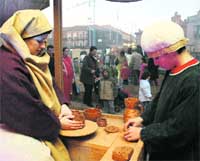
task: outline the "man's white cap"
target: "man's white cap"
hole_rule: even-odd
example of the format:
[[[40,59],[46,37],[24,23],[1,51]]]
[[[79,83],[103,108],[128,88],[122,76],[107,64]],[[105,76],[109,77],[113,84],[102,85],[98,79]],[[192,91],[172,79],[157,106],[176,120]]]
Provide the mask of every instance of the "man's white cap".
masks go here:
[[[144,51],[147,52],[148,56],[151,57],[155,57],[159,56],[163,54],[167,54],[176,51],[187,44],[188,43],[188,39],[185,38],[183,29],[177,24],[171,21],[159,21],[161,22],[157,22],[146,28],[144,30],[142,34],[141,41],[141,45]]]

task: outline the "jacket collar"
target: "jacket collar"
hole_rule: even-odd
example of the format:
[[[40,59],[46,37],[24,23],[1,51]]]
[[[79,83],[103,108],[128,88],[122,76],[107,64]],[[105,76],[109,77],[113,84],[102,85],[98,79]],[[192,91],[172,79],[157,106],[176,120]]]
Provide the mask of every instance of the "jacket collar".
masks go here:
[[[172,70],[171,69],[170,75],[175,75],[179,74],[189,68],[198,64],[199,64],[199,61],[198,60],[194,58],[195,59],[193,59],[186,63],[180,66],[175,68]]]

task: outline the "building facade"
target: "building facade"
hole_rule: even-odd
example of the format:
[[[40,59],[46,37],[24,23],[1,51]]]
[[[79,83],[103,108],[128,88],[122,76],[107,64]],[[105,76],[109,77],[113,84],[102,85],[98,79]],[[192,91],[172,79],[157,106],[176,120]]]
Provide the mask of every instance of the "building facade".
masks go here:
[[[66,46],[72,49],[80,48],[81,49],[87,49],[91,46],[95,46],[99,49],[103,50],[107,48],[110,48],[114,46],[121,47],[123,46],[123,43],[130,43],[134,41],[134,37],[131,35],[108,25],[102,26],[94,25],[91,25],[87,26],[82,26],[64,27],[63,30],[63,36],[62,34],[63,42],[63,46]],[[49,37],[48,43],[53,43],[53,32]]]
[[[189,41],[188,48],[189,48],[191,52],[195,53],[199,53],[200,55],[200,9],[197,14],[192,16],[190,16],[185,20],[186,26],[186,35],[188,39],[189,37]]]
[[[177,13],[179,12],[175,12],[174,16],[171,17],[171,20],[176,23],[180,25],[183,29],[186,36],[189,40],[189,45],[188,43],[187,47],[191,53],[195,55],[196,57],[200,58],[200,9],[197,14],[192,16],[187,17],[187,19],[183,20],[182,19],[180,14]],[[135,33],[136,37],[136,44],[139,45],[140,45],[141,37],[143,31],[141,30],[139,30],[139,31]]]
[[[135,32],[136,38],[136,45],[140,45],[141,43],[141,36],[143,31],[139,29],[138,32]]]

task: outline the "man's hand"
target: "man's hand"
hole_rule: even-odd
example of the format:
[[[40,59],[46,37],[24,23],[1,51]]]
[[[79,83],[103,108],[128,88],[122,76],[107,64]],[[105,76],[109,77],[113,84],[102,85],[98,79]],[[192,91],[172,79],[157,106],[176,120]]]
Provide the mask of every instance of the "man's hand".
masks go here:
[[[141,133],[142,128],[140,127],[132,127],[134,126],[130,127],[129,128],[124,134],[124,136],[125,140],[130,141],[135,141],[140,139],[141,137],[140,133]]]
[[[128,128],[132,126],[135,127],[142,127],[142,125],[143,119],[141,117],[138,117],[130,119],[125,123],[124,128],[125,131],[129,129]]]

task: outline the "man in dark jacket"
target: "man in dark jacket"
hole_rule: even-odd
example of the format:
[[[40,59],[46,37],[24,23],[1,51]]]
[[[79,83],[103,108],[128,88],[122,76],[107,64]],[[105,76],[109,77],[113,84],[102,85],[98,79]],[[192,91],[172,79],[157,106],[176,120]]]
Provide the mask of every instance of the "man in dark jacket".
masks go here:
[[[95,56],[97,52],[97,48],[95,46],[91,46],[90,49],[89,54],[84,58],[82,67],[81,71],[80,80],[84,85],[85,91],[83,101],[83,103],[89,106],[93,106],[92,103],[92,91],[95,81],[96,75],[95,75],[97,68],[97,61],[95,57]]]
[[[155,64],[167,70],[159,92],[152,102],[151,107],[143,113],[141,117],[131,119],[126,123],[125,127],[127,131],[124,136],[126,140],[130,141],[140,139],[144,141],[146,151],[151,161],[166,161],[170,160],[177,161],[195,161],[200,160],[199,154],[200,150],[199,148],[200,126],[200,102],[199,104],[200,96],[200,62],[190,54],[185,47],[189,40],[184,37],[184,32],[180,26],[170,21],[157,23],[145,29],[142,36],[141,43],[145,51],[148,55],[148,57],[153,58]]]
[[[47,53],[48,53],[50,57],[49,68],[50,71],[52,76],[55,77],[55,73],[54,60],[54,46],[52,45],[48,45],[47,48]]]

